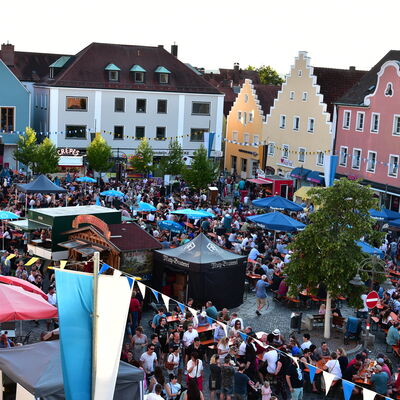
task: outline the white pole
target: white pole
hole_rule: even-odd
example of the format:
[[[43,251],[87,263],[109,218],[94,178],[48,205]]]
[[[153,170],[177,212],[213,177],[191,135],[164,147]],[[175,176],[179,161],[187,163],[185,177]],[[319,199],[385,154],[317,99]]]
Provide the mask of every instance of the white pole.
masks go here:
[[[325,339],[329,339],[330,337],[331,323],[330,318],[331,320],[331,299],[329,291],[327,292],[326,303],[325,317],[324,324],[324,337]]]
[[[99,267],[100,259],[100,253],[95,251],[94,256],[93,279],[93,304],[92,327],[92,391],[91,396],[92,400],[96,399],[95,398],[95,392],[97,361],[97,323],[98,317],[97,302],[98,280]]]

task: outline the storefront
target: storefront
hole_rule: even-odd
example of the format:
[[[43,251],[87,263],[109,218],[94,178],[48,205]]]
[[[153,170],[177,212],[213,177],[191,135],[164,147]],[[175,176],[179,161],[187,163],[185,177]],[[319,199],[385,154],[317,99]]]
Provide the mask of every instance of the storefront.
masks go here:
[[[287,198],[291,200],[293,197],[293,180],[285,178],[280,176],[272,175],[268,175],[264,178],[248,179],[248,181],[257,185],[263,186],[265,191],[267,195],[279,195],[283,197]]]
[[[62,148],[58,150],[59,160],[59,164],[60,172],[67,174],[67,173],[74,174],[85,175],[85,170],[83,160],[83,156],[80,150],[71,148]]]

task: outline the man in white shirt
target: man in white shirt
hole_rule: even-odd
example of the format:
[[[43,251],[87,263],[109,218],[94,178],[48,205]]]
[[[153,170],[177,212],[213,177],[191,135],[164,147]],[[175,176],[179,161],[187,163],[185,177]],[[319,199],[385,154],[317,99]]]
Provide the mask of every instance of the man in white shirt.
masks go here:
[[[161,385],[157,383],[155,386],[154,393],[150,393],[145,396],[146,400],[164,400],[164,399],[161,395],[162,391],[162,387]]]
[[[250,251],[248,257],[248,259],[253,260],[255,261],[260,254],[260,253],[257,248],[253,247]]]
[[[301,347],[302,350],[308,349],[312,344],[312,342],[310,340],[310,334],[306,333],[304,334],[303,335],[303,342],[300,347]]]
[[[193,343],[195,338],[199,336],[197,330],[196,331],[193,327],[193,324],[189,324],[188,327],[187,331],[184,334],[182,340],[185,347],[186,348]]]
[[[263,360],[265,362],[267,362],[267,369],[268,373],[273,374],[277,373],[276,372],[278,357],[278,352],[271,347],[268,347],[266,352],[264,353]]]
[[[149,344],[147,347],[147,351],[141,355],[140,360],[141,367],[143,368],[147,376],[151,376],[154,372],[154,367],[157,363],[157,356],[155,353],[155,348],[154,344]]]

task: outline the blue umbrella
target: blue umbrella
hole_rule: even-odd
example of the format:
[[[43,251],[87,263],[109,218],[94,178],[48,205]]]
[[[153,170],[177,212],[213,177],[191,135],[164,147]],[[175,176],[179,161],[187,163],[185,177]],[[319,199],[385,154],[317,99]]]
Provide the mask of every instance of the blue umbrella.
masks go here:
[[[119,191],[115,190],[111,189],[113,190],[109,190],[101,192],[100,195],[106,196],[117,197],[123,197],[124,195],[125,194]]]
[[[164,221],[160,221],[158,222],[158,226],[163,230],[167,230],[171,232],[177,233],[181,233],[184,232],[184,227],[178,223],[173,221],[165,220]]]
[[[370,209],[369,212],[371,216],[372,217],[378,219],[382,219],[387,221],[390,220],[400,219],[400,213],[384,208],[380,210]]]
[[[170,213],[175,214],[186,215],[191,219],[211,218],[215,218],[215,215],[211,213],[204,210],[181,209],[180,209],[173,211]]]
[[[77,182],[92,183],[98,182],[96,180],[96,179],[90,177],[84,176],[85,177],[80,177],[76,179]]]
[[[156,207],[148,203],[144,202],[139,202],[139,204],[137,208],[135,208],[133,209],[139,212],[149,212],[156,211]]]
[[[298,211],[302,211],[304,208],[294,202],[287,199],[283,197],[277,195],[273,196],[255,200],[251,202],[254,206],[264,208],[269,208],[277,210]]]
[[[246,218],[253,223],[264,225],[267,229],[275,231],[282,231],[287,232],[300,230],[304,229],[306,225],[290,217],[279,212],[274,212],[270,213],[264,214],[248,217]]]
[[[11,212],[7,211],[0,211],[0,220],[18,219],[20,218],[19,216]]]
[[[400,227],[400,219],[396,219],[388,221],[388,224],[389,226]]]
[[[103,205],[101,203],[100,197],[98,195],[96,198],[96,203],[94,203],[98,206],[99,206]]]
[[[383,251],[377,248],[376,248],[369,244],[363,241],[356,241],[356,244],[361,248],[362,252],[368,254],[372,255],[376,255],[383,259],[384,255]]]

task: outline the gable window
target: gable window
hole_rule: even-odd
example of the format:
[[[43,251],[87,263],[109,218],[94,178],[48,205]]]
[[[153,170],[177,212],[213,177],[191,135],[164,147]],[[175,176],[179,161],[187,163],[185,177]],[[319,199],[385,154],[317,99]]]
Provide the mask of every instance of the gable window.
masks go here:
[[[399,160],[399,156],[397,155],[390,155],[389,158],[388,172],[388,176],[393,177],[397,177],[398,173]]]
[[[66,111],[87,111],[87,107],[88,99],[87,97],[73,97],[67,96],[66,99]]]
[[[280,127],[281,129],[285,129],[286,125],[286,116],[284,115],[280,115]]]
[[[248,96],[246,93],[244,96],[244,102],[247,103],[248,103]]]
[[[114,139],[117,140],[123,140],[124,136],[124,126],[114,126]]]
[[[293,130],[299,131],[297,130],[299,130],[300,118],[301,117],[295,116],[293,119]]]
[[[339,164],[341,166],[347,167],[348,151],[348,147],[342,146],[340,147]]]
[[[247,170],[247,159],[243,158],[241,158],[241,170],[242,172],[246,172]]]
[[[400,135],[400,115],[394,115],[393,126],[393,135]]]
[[[282,158],[284,159],[288,159],[289,153],[289,145],[285,145],[285,143],[282,147]]]
[[[105,68],[105,70],[108,74],[108,80],[111,81],[119,81],[119,78],[120,68],[114,64],[110,63]]]
[[[367,167],[366,170],[368,172],[374,173],[376,168],[376,163],[377,153],[372,151],[368,151]]]
[[[318,151],[317,154],[317,159],[316,163],[319,167],[320,166],[324,165],[324,152],[320,151]]]
[[[376,113],[372,113],[371,118],[371,124],[370,131],[373,133],[378,133],[379,129],[379,119],[380,115]]]
[[[294,91],[290,91],[289,99],[292,100],[294,100],[295,94],[295,92]]]
[[[250,143],[250,135],[248,133],[244,133],[243,139],[244,137],[244,141],[246,144]]]
[[[385,96],[388,97],[392,97],[393,95],[393,87],[392,83],[388,82],[385,91]]]
[[[11,132],[15,130],[14,115],[15,115],[14,108],[15,107],[0,107],[0,131],[2,131]]]
[[[242,117],[242,124],[245,125],[247,124],[247,113],[245,112],[243,112]]]
[[[308,97],[308,93],[307,92],[303,92],[302,97],[302,101],[307,101]]]
[[[309,133],[313,133],[314,132],[314,128],[315,120],[314,118],[308,118],[308,125],[307,130]]]
[[[160,66],[156,68],[155,73],[159,74],[158,75],[160,85],[161,84],[168,84],[169,82],[171,72],[166,68],[162,66]]]
[[[242,117],[242,112],[240,111],[238,111],[238,120],[241,121]]]
[[[86,139],[86,126],[74,125],[66,125],[65,133],[65,137],[69,139]]]
[[[192,102],[192,115],[210,115],[210,103],[208,102]]]
[[[136,126],[135,131],[135,139],[138,140],[139,140],[145,137],[145,127],[143,126]]]
[[[351,118],[351,111],[344,111],[343,116],[343,126],[342,124],[343,129],[348,129],[350,128]]]
[[[254,145],[257,146],[260,144],[259,141],[259,137],[258,135],[254,135],[253,142]]]
[[[253,118],[254,118],[253,116],[253,112],[249,112],[248,115],[248,119],[249,123],[252,123],[253,122]]]
[[[157,113],[167,113],[167,100],[163,100],[159,99],[157,103]]]
[[[298,161],[304,163],[305,161],[305,148],[301,148],[300,146],[298,153]]]
[[[237,131],[233,131],[232,134],[232,139],[233,141],[237,141],[238,139],[238,133]]]
[[[115,98],[115,102],[114,109],[115,112],[125,112],[125,98]]]
[[[363,131],[364,127],[365,112],[357,112],[356,130],[359,131]]]
[[[191,128],[190,141],[193,142],[204,142],[204,132],[205,132],[209,131],[207,129],[197,128]]]
[[[272,142],[271,141],[268,145],[268,156],[274,156],[275,154],[275,144]]]
[[[352,160],[352,169],[355,169],[359,170],[360,169],[361,161],[361,155],[362,153],[360,149],[353,149]]]
[[[166,128],[164,127],[157,127],[156,130],[156,139],[161,140],[165,139],[166,137]]]
[[[302,75],[302,70],[298,70],[298,76],[301,77]]]
[[[139,113],[146,113],[146,103],[147,103],[146,99],[137,99],[136,102],[136,112]]]
[[[144,83],[144,76],[145,76],[144,72],[134,72],[134,81],[137,83]]]
[[[159,75],[159,83],[162,84],[168,84],[169,82],[169,74],[161,73]]]

